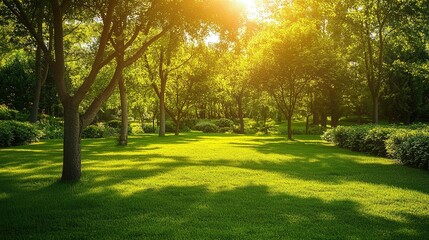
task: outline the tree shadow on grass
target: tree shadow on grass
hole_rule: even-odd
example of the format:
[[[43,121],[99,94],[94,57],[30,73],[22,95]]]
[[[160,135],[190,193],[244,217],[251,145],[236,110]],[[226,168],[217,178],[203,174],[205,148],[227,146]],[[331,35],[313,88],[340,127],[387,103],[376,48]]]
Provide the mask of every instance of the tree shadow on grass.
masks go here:
[[[303,140],[291,141],[278,139],[271,141],[267,141],[259,139],[254,139],[255,144],[234,144],[239,148],[249,148],[264,154],[277,154],[290,157],[290,160],[282,162],[263,161],[249,161],[241,163],[239,166],[244,168],[281,173],[301,179],[306,180],[311,180],[330,183],[338,183],[350,181],[354,181],[391,186],[418,191],[429,195],[429,172],[400,165],[387,162],[383,163],[383,161],[395,161],[387,159],[379,161],[373,161],[380,158],[354,152],[316,141],[307,141]],[[230,161],[222,161],[221,164],[230,164]]]
[[[429,220],[427,216],[403,215],[403,221],[394,221],[380,217],[363,214],[359,205],[351,201],[323,201],[317,198],[303,198],[286,194],[272,194],[267,187],[251,185],[230,190],[215,192],[208,191],[204,186],[181,187],[175,186],[158,189],[149,189],[125,196],[116,191],[108,190],[97,192],[91,192],[89,186],[54,183],[33,193],[29,198],[15,197],[1,200],[0,212],[2,217],[0,221],[0,229],[3,239],[183,239],[415,239],[425,239],[429,233],[427,226]]]

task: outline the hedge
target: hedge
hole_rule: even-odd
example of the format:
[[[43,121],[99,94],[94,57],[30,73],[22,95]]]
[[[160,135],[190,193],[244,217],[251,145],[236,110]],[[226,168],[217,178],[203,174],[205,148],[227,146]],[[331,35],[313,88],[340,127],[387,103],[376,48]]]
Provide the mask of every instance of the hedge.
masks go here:
[[[37,126],[33,124],[26,122],[20,122],[12,120],[7,120],[5,121],[0,121],[0,147],[16,146],[38,141],[41,135],[41,131],[39,131]]]
[[[333,143],[337,146],[355,151],[368,153],[374,155],[396,159],[401,163],[405,165],[416,167],[428,170],[429,154],[429,126],[420,124],[405,127],[403,126],[377,126],[373,125],[353,126],[340,126],[334,129],[327,130],[322,136],[322,138]]]

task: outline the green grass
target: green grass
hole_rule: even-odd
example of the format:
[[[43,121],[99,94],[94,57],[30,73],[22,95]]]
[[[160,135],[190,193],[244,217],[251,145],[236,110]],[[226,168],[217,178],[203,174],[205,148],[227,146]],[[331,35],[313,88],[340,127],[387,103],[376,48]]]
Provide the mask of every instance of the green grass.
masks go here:
[[[61,142],[55,140],[0,150],[0,239],[7,239],[429,239],[429,172],[400,166],[389,160],[360,154],[337,148],[313,137],[296,136],[297,141],[288,141],[278,136],[207,135],[191,133],[183,136],[160,138],[153,135],[135,136],[130,138],[130,145],[126,148],[115,146],[115,139],[83,140],[83,176],[78,184],[66,184],[58,181],[61,171]]]

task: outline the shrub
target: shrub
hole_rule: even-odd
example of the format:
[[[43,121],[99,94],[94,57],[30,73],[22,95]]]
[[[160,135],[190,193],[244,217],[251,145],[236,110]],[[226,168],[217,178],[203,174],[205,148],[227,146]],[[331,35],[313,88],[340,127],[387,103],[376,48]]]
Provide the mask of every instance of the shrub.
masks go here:
[[[222,118],[217,120],[216,119],[215,124],[220,128],[225,128],[229,127],[230,128],[234,126],[234,122],[231,120],[226,118]]]
[[[108,127],[119,129],[121,128],[122,122],[119,120],[110,120],[112,121],[108,121],[107,124]]]
[[[63,122],[57,119],[47,116],[44,121],[40,121],[39,125],[39,129],[41,129],[43,133],[42,138],[47,139],[62,139],[64,134],[64,127]]]
[[[4,121],[0,121],[0,147],[6,147],[11,146],[13,139],[13,134],[11,126]]]
[[[366,152],[380,156],[386,156],[397,160],[403,164],[428,170],[429,168],[429,127],[424,125],[400,127],[395,126],[385,127],[366,125],[368,126],[343,127],[339,127],[325,132],[322,138],[326,140],[334,142],[337,146],[350,149],[355,151]]]
[[[104,127],[103,130],[104,130],[103,132],[103,136],[104,138],[109,137],[117,136],[119,133],[119,129],[108,127]]]
[[[194,129],[196,124],[200,121],[197,119],[183,119],[181,122],[181,127],[183,128],[188,127],[190,129]]]
[[[40,138],[41,134],[36,125],[26,122],[20,122],[11,120],[13,121],[1,121],[0,124],[0,146],[4,147],[11,146],[16,146],[26,144],[37,141]]]
[[[144,133],[154,133],[156,132],[156,128],[154,128],[152,124],[143,124],[142,127],[143,125],[142,129]]]
[[[385,142],[393,132],[398,131],[394,128],[376,127],[375,128],[369,129],[366,134],[364,138],[364,149],[361,149],[364,151],[373,155],[386,157],[387,155],[386,146]]]
[[[165,132],[168,133],[174,133],[176,129],[176,126],[174,122],[172,121],[166,121],[165,124]]]
[[[321,136],[322,139],[327,141],[330,142],[334,142],[334,133],[335,129],[329,129],[325,131]]]
[[[180,132],[189,132],[192,130],[187,126],[181,126],[180,128]]]
[[[414,134],[410,135],[402,141],[402,143],[398,146],[398,150],[396,154],[398,157],[398,159],[402,164],[427,170],[429,170],[429,133],[418,132]]]
[[[102,138],[104,135],[105,130],[103,126],[91,125],[89,126],[87,126],[84,130],[83,128],[82,134],[82,138]]]
[[[232,128],[230,127],[219,127],[219,128],[218,132],[221,133],[223,133],[232,132]]]
[[[0,120],[16,120],[16,116],[17,116],[19,112],[18,111],[13,109],[9,109],[6,105],[0,105]]]
[[[199,121],[201,122],[197,123],[195,127],[197,131],[198,130],[201,131],[205,133],[214,133],[218,132],[219,128],[217,125],[209,121]]]
[[[121,128],[122,124],[122,121],[120,120],[111,120],[106,123],[107,127],[115,129],[117,129],[117,132],[119,132]],[[128,134],[132,134],[133,133],[131,125],[129,121],[128,122]]]

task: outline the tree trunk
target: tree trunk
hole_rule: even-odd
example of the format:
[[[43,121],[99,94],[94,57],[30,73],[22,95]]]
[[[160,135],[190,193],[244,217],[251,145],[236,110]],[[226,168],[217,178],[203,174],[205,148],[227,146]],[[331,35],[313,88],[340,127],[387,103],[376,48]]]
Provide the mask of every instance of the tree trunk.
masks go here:
[[[320,122],[321,126],[325,128],[327,127],[327,117],[326,113],[322,113],[321,115]]]
[[[165,104],[165,94],[162,90],[160,93],[160,126],[159,135],[160,137],[164,137],[165,135],[165,127],[166,121]]]
[[[42,87],[42,49],[39,47],[37,47],[36,54],[35,65],[36,63],[35,69],[36,83],[34,91],[34,95],[33,104],[32,106],[30,118],[30,122],[35,123],[37,122],[38,116],[39,107],[41,91]]]
[[[313,123],[311,124],[315,125],[319,125],[320,124],[320,120],[318,111],[314,111],[313,114]]]
[[[119,145],[122,146],[126,146],[128,141],[128,117],[127,100],[126,89],[125,85],[124,78],[121,78],[119,81],[120,98],[121,104],[121,125],[119,141]]]
[[[309,126],[309,119],[310,115],[306,115],[306,127],[305,134],[308,134]]]
[[[176,123],[175,121],[175,126],[176,124],[175,129],[175,135],[178,136],[180,131],[180,128],[178,120]]]
[[[334,128],[338,126],[339,120],[339,115],[337,114],[332,114],[331,119],[331,127]]]
[[[266,123],[267,121],[267,115],[265,112],[263,115],[263,124],[264,132],[267,136],[268,132],[268,128]]]
[[[292,135],[292,116],[287,116],[288,132],[288,138],[289,140],[293,140]]]
[[[373,112],[373,122],[374,124],[378,124],[379,122],[379,96],[375,95],[373,95],[373,104],[372,108]]]
[[[152,118],[152,129],[153,133],[157,132],[155,131],[155,127],[156,115],[154,114]]]
[[[239,132],[242,134],[244,134],[244,126],[243,111],[242,100],[242,96],[239,96],[235,99],[237,99],[238,109],[238,113],[240,128]]]
[[[70,104],[71,105],[64,105],[64,133],[63,160],[62,181],[78,181],[81,175],[81,140],[82,124],[78,110],[78,106],[74,106]]]

